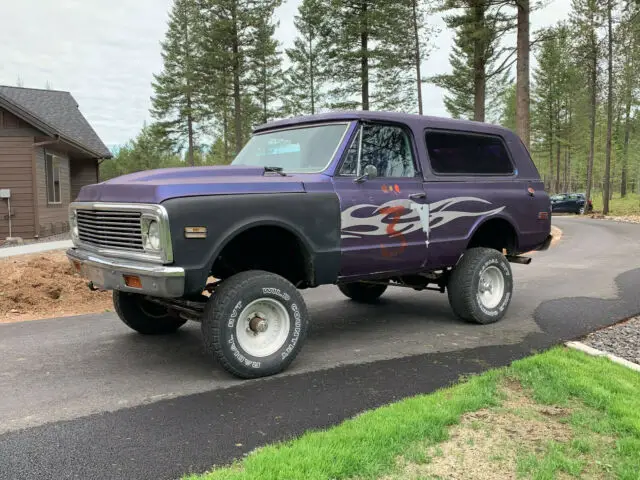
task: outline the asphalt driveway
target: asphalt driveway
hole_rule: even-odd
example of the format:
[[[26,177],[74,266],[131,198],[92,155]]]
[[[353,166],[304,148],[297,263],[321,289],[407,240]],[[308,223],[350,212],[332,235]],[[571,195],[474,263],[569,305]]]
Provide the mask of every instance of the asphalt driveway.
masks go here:
[[[0,478],[175,478],[188,471],[201,471],[216,463],[225,463],[264,443],[288,438],[305,430],[332,425],[363,410],[418,393],[431,391],[458,379],[459,375],[501,365],[551,345],[640,313],[640,225],[564,217],[553,220],[565,233],[560,243],[547,252],[537,252],[531,265],[513,265],[516,292],[507,317],[495,325],[480,326],[461,323],[452,316],[445,295],[401,289],[388,290],[378,306],[354,305],[333,286],[304,291],[314,324],[304,349],[286,373],[266,379],[241,382],[204,357],[198,325],[190,325],[175,336],[160,338],[142,337],[128,330],[111,314],[0,325]]]

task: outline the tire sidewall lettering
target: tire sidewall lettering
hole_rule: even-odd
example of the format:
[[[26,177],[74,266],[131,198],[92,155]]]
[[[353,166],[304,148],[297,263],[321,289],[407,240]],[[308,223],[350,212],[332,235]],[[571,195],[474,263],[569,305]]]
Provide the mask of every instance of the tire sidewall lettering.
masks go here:
[[[237,301],[230,312],[224,325],[224,335],[227,339],[226,344],[231,354],[237,362],[246,367],[254,369],[265,368],[275,362],[279,363],[287,359],[296,349],[303,333],[303,317],[306,309],[300,307],[296,300],[282,288],[274,287],[253,286],[245,292],[242,299]],[[235,329],[242,309],[247,305],[258,298],[272,298],[282,304],[290,315],[290,329],[284,345],[277,351],[268,357],[254,357],[245,352],[237,342],[235,336]]]
[[[476,308],[480,310],[485,316],[492,318],[501,315],[509,305],[512,295],[511,291],[512,287],[512,277],[510,267],[498,258],[490,258],[481,264],[477,272],[477,280],[473,283],[477,285],[480,276],[484,270],[490,266],[495,266],[502,272],[505,284],[505,290],[503,294],[503,297],[500,302],[494,309],[487,309],[477,297],[477,292],[474,296],[474,301]]]
[[[240,299],[236,304],[233,309],[227,323],[227,327],[230,328],[235,328],[236,321],[239,314],[242,309],[243,305],[243,303]]]

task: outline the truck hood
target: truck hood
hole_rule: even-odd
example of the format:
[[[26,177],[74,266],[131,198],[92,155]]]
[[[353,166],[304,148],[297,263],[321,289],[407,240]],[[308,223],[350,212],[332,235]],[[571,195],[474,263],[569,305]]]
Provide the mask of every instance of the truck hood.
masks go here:
[[[282,176],[275,173],[264,173],[263,167],[245,166],[209,166],[203,167],[169,168],[143,171],[125,175],[100,183],[82,187],[76,201],[148,203],[158,203],[171,198],[191,196],[262,193],[300,193],[305,191],[302,178],[310,175],[294,175]]]

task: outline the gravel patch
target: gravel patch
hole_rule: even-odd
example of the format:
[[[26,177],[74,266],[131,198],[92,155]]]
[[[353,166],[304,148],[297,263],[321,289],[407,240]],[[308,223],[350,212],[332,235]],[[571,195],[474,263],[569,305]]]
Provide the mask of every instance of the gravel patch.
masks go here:
[[[39,238],[37,239],[24,239],[23,245],[35,244],[40,243],[60,241],[64,240],[68,240],[71,238],[69,232],[64,232],[66,233],[57,234]],[[6,243],[4,239],[0,239],[0,249],[5,248],[17,246],[16,244],[10,244]]]
[[[610,353],[634,363],[640,364],[640,317],[636,317],[630,320],[592,333],[582,340],[582,343],[607,353]]]
[[[592,215],[591,218],[595,218],[600,219],[619,222],[628,223],[640,224],[640,215],[613,216]]]

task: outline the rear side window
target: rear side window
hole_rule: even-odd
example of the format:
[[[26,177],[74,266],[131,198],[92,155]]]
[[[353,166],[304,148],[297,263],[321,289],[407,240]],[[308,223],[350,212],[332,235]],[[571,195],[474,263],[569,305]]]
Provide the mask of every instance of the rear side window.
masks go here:
[[[500,138],[492,136],[444,132],[426,132],[426,143],[432,170],[438,174],[473,175],[506,175],[514,173],[514,169],[505,146]]]

